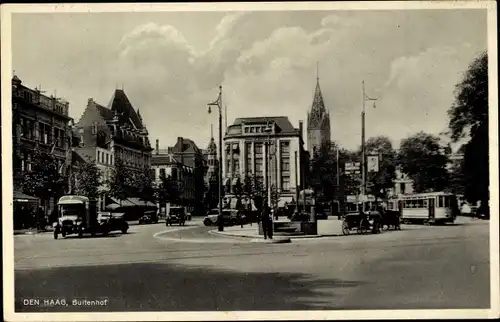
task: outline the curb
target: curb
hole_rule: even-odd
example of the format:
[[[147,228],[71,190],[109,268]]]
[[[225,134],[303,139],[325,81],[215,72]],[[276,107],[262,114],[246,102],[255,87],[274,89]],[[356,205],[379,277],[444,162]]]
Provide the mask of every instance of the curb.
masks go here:
[[[262,239],[264,240],[263,236],[257,235],[245,235],[237,234],[229,232],[220,232],[217,230],[212,230],[208,233],[224,236],[231,237],[247,238],[258,239]],[[308,235],[288,236],[274,235],[275,237],[293,239],[307,239],[320,238],[335,237],[344,236],[341,234],[336,234],[334,235]]]
[[[291,239],[289,238],[277,238],[269,239],[259,238],[255,238],[250,240],[251,243],[255,243],[272,244],[278,244],[287,243],[291,243]]]

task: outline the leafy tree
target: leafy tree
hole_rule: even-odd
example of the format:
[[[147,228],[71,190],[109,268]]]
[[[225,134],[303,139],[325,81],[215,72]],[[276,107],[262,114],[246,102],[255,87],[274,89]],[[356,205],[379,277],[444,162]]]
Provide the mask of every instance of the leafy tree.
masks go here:
[[[330,201],[333,200],[336,193],[339,188],[337,184],[337,165],[336,154],[329,144],[323,144],[314,154],[311,164],[311,168],[309,182],[309,186],[315,191],[316,197],[320,200]],[[335,148],[339,148],[337,146],[333,145]],[[340,157],[340,151],[339,153],[339,159]]]
[[[244,176],[243,184],[242,186],[244,195],[247,195],[254,203],[258,207],[260,207],[266,196],[266,190],[262,178],[258,177],[254,175]]]
[[[160,183],[158,189],[158,199],[161,204],[168,203],[179,204],[181,195],[180,187],[179,183],[170,176],[160,176]]]
[[[77,170],[73,173],[75,185],[73,193],[77,195],[81,195],[96,200],[100,194],[101,180],[101,172],[91,158],[87,156],[86,162],[82,162],[78,164]]]
[[[26,169],[23,174],[22,188],[24,193],[38,197],[43,200],[47,200],[51,197],[57,198],[59,196],[64,194],[64,188],[66,184],[66,180],[59,172],[58,164],[53,156],[40,150],[34,150],[31,156],[31,170]]]
[[[143,171],[136,174],[135,179],[135,186],[137,189],[137,196],[139,196],[139,199],[145,202],[145,203],[150,202],[156,202],[155,193],[154,177],[145,168]]]
[[[239,177],[238,177],[235,182],[233,186],[233,193],[235,196],[237,200],[236,208],[238,208],[238,210],[241,206],[241,201],[244,194],[243,185]]]
[[[397,158],[397,162],[403,172],[407,174],[413,181],[413,185],[414,189],[417,193],[421,192],[442,191],[448,186],[448,172],[446,168],[448,161],[447,156],[441,151],[441,147],[439,143],[439,138],[423,132],[420,132],[412,136],[401,141],[400,149]]]
[[[378,198],[386,198],[387,190],[393,188],[393,181],[396,177],[395,173],[396,167],[396,153],[389,138],[385,136],[379,136],[368,139],[365,145],[365,150],[367,155],[379,155],[379,172],[367,172],[367,182],[373,185],[368,189],[368,193],[373,195]]]
[[[132,195],[131,191],[134,186],[132,182],[132,172],[126,167],[121,159],[117,157],[114,167],[111,171],[111,175],[107,185],[109,190],[108,189],[108,194],[112,197],[116,198],[120,203],[120,206],[123,200],[125,200]]]
[[[455,86],[455,101],[448,111],[450,135],[453,141],[457,142],[465,138],[469,138],[467,144],[463,147],[464,153],[463,173],[465,185],[465,196],[468,201],[473,201],[481,200],[483,204],[488,204],[489,196],[489,153],[488,118],[488,57],[486,51],[480,55],[471,63],[462,80]]]
[[[208,183],[205,187],[204,204],[205,208],[208,210],[215,208],[218,204],[219,190],[217,177],[214,175],[213,177],[209,179]]]

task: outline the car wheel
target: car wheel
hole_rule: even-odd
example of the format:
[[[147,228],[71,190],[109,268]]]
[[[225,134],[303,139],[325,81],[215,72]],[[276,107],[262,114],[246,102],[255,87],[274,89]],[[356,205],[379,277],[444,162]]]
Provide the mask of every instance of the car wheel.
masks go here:
[[[63,238],[66,237],[66,232],[64,231],[62,231],[61,234]]]
[[[56,239],[57,241],[58,237],[58,229],[56,229],[58,228],[54,229],[54,235],[53,233],[54,239]]]
[[[205,219],[204,221],[204,225],[207,226],[211,226],[212,224],[212,223],[209,219]]]
[[[123,233],[121,234],[126,234],[128,230],[128,228],[122,228],[121,232]]]

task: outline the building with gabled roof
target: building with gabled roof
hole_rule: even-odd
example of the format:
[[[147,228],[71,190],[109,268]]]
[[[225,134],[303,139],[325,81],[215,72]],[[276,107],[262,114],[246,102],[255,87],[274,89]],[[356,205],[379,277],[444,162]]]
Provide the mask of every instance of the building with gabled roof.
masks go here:
[[[330,115],[325,106],[319,82],[319,78],[318,76],[311,110],[308,112],[307,119],[307,148],[312,158],[315,152],[319,150],[322,144],[329,144],[331,140]]]
[[[203,178],[202,157],[199,159],[197,153],[202,153],[193,141],[188,139],[179,138],[175,146],[160,150],[159,139],[156,140],[156,148],[152,154],[151,171],[154,175],[156,183],[160,184],[162,177],[169,177],[176,183],[180,190],[180,195],[179,204],[174,204],[174,206],[181,206],[185,207],[187,212],[191,213],[195,212],[195,208],[197,204],[196,198],[200,190],[203,192]],[[158,207],[161,214],[167,214],[172,203],[158,203]],[[201,167],[199,166],[198,159],[201,160]],[[198,165],[198,169],[190,165]]]
[[[126,167],[134,171],[149,171],[151,163],[151,154],[152,150],[148,136],[148,132],[139,112],[135,110],[123,90],[116,89],[107,107],[101,105],[89,97],[87,106],[80,119],[74,126],[75,135],[79,138],[79,145],[75,150],[85,159],[95,162],[103,174],[102,182],[104,183],[110,176],[117,159],[121,159]],[[104,208],[104,199],[112,199],[102,196],[100,202],[100,209]]]

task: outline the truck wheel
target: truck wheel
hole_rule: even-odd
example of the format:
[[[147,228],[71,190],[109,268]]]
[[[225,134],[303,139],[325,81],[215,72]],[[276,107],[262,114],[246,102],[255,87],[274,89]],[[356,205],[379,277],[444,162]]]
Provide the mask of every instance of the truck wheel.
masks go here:
[[[126,228],[125,226],[124,228],[122,228],[121,232],[123,233],[121,234],[126,234],[128,230],[127,226]]]
[[[61,233],[61,234],[63,238],[66,237],[66,232],[63,230]]]
[[[54,230],[54,235],[53,233],[54,239],[56,239],[57,241],[58,237],[58,230],[56,227]]]

